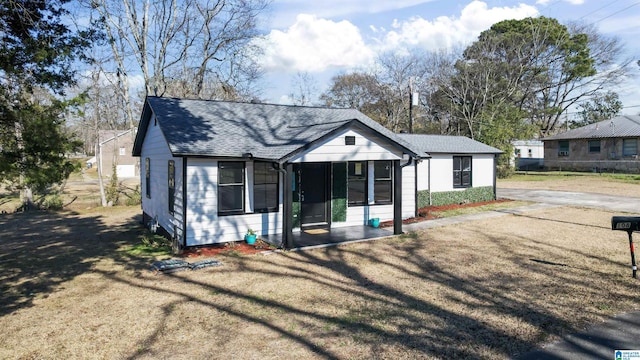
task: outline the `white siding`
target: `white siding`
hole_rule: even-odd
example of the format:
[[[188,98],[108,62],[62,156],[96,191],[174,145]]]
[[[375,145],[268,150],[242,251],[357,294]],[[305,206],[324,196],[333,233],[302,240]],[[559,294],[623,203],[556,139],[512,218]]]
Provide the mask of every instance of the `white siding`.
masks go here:
[[[431,192],[453,191],[453,159],[452,155],[444,155],[436,154],[430,159],[431,171]]]
[[[187,246],[203,245],[242,240],[246,231],[250,228],[256,231],[259,236],[273,234],[282,232],[282,175],[280,175],[279,212],[219,216],[217,209],[218,200],[217,196],[218,166],[218,161],[211,159],[191,159],[187,162],[187,202],[188,206],[187,215]],[[253,183],[253,164],[249,161],[245,167],[245,211],[250,211],[253,196],[252,187],[248,185]]]
[[[415,198],[416,194],[415,189],[415,163],[414,163],[403,168],[402,175],[402,219],[407,218],[415,216]]]
[[[479,154],[473,156],[472,163],[472,186],[477,187],[494,186],[494,154]]]
[[[402,153],[396,149],[383,145],[385,140],[368,137],[354,130],[346,130],[324,141],[305,152],[294,157],[290,162],[296,163],[303,162],[332,162],[353,161],[376,160],[401,160]],[[355,145],[345,145],[345,136],[355,136]]]
[[[429,165],[431,169],[430,179],[432,192],[439,192],[459,190],[464,190],[464,188],[454,189],[453,184],[453,155],[449,154],[434,154],[431,159],[420,162],[418,166],[418,191],[429,190]],[[474,154],[472,157],[472,187],[494,186],[494,154]],[[464,157],[470,155],[460,155]]]
[[[430,159],[424,159],[419,162],[417,166],[418,170],[418,175],[417,173],[418,181],[417,190],[420,191],[428,190],[430,181],[429,176],[429,171]]]
[[[155,125],[154,117],[152,114],[141,150],[140,162],[141,164],[141,184],[142,206],[143,211],[154,219],[157,218],[159,224],[172,235],[181,240],[183,229],[182,174],[182,159],[173,157],[171,154],[166,141],[159,127]],[[168,204],[168,164],[169,160],[174,160],[176,172],[175,174],[176,196],[174,210],[174,215],[170,214]],[[147,198],[145,174],[146,174],[145,161],[146,157],[150,159],[150,198]]]

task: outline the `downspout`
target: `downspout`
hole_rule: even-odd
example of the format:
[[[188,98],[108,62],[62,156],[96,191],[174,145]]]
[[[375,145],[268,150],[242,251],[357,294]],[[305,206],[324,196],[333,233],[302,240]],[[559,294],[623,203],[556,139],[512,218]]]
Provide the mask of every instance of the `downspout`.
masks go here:
[[[494,154],[493,174],[493,190],[494,200],[497,200],[497,178],[496,180],[497,174],[497,168],[496,170],[497,164],[497,154]]]
[[[182,208],[183,216],[183,229],[182,233],[183,241],[183,248],[187,248],[187,212],[188,214],[187,207],[187,196],[188,192],[187,185],[187,163],[188,157],[183,157],[182,181],[183,185],[182,187],[183,193],[182,199],[183,203],[183,210]]]
[[[428,173],[428,186],[429,202],[429,206],[432,206],[432,199],[431,180],[431,166],[430,162],[431,158],[429,158],[427,159]]]
[[[414,187],[415,191],[414,192],[414,199],[415,207],[414,216],[416,217],[418,216],[419,206],[418,202],[419,198],[418,193],[418,166],[420,162],[420,158],[415,160],[414,175]]]

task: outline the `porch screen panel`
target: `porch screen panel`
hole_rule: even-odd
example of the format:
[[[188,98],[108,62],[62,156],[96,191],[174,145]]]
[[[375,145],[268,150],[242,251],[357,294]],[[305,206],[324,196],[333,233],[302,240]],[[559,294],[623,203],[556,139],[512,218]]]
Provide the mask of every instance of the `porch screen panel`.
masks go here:
[[[278,211],[279,183],[278,181],[279,173],[273,169],[272,163],[268,162],[254,162],[254,212],[263,212]]]
[[[332,203],[331,207],[332,213],[332,222],[346,222],[347,204],[347,163],[341,161],[341,163],[332,163]]]
[[[356,162],[348,162],[348,206],[356,206],[365,205],[367,202],[367,174],[368,170],[366,161],[360,161]]]
[[[220,215],[239,214],[244,212],[244,162],[219,162],[218,181],[218,211]]]
[[[377,204],[388,204],[392,203],[392,161],[374,161],[374,202]]]

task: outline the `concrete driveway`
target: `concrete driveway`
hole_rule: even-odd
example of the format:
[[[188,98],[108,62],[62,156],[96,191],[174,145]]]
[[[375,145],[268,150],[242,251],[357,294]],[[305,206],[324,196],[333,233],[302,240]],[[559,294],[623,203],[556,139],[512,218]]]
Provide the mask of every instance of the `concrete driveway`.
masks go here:
[[[592,208],[623,212],[636,213],[640,213],[640,194],[629,194],[629,197],[624,197],[589,193],[543,190],[497,188],[497,197],[515,200],[521,200],[558,205],[575,206]]]

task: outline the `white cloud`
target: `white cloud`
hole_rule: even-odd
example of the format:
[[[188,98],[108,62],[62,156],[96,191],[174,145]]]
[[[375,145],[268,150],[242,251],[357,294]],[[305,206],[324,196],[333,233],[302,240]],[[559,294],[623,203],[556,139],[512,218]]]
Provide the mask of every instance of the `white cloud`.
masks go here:
[[[384,50],[418,46],[428,50],[437,50],[458,45],[464,45],[474,40],[482,31],[487,29],[494,23],[508,19],[520,19],[538,15],[538,10],[532,6],[523,4],[513,7],[497,7],[489,8],[485,2],[474,0],[462,9],[460,18],[442,16],[432,20],[427,20],[420,17],[416,17],[403,21],[394,20],[393,26],[394,30],[387,32],[384,38],[378,40]]]
[[[373,14],[402,9],[415,6],[426,3],[429,3],[436,0],[405,0],[383,1],[359,0],[326,0],[320,1],[298,0],[274,0],[272,4],[275,16],[271,18],[271,26],[278,28],[283,28],[294,22],[298,15],[302,13],[307,14],[313,14],[320,18],[343,18],[355,14]]]
[[[313,15],[299,14],[295,23],[285,31],[273,30],[266,36],[266,40],[261,44],[265,50],[265,56],[261,62],[267,70],[315,72],[322,71],[330,68],[351,67],[369,63],[373,57],[373,53],[365,44],[358,28],[347,21],[336,22],[324,19],[320,19]]]

